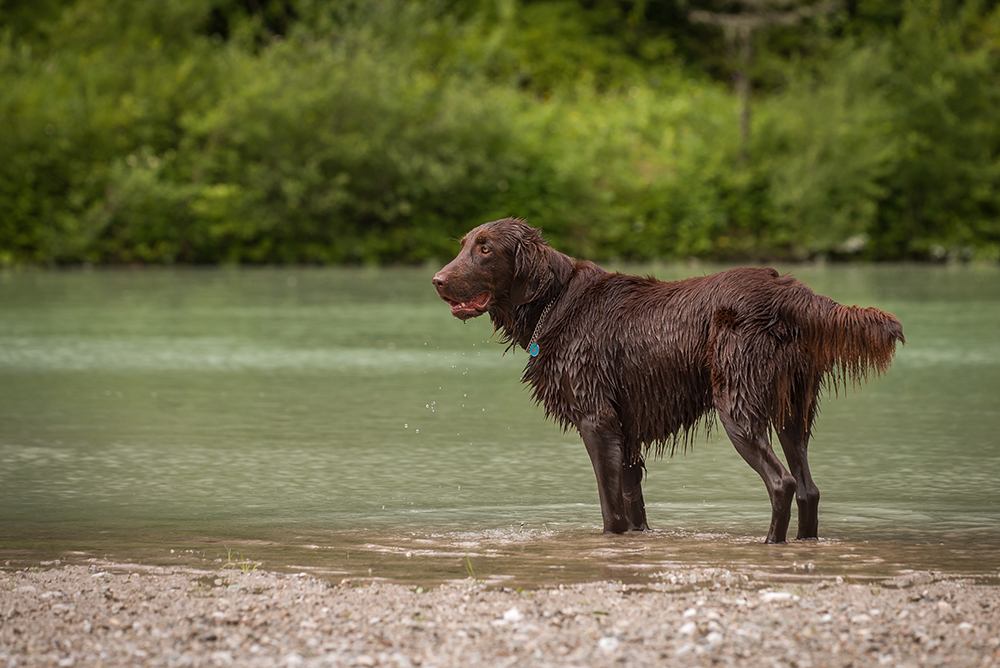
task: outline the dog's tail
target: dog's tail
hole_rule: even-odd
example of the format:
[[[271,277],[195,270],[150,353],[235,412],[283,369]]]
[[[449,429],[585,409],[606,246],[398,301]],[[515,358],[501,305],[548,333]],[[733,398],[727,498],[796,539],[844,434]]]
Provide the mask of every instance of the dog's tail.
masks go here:
[[[905,344],[901,322],[891,314],[872,307],[844,306],[824,297],[817,297],[806,326],[805,345],[817,365],[826,385],[836,392],[841,388],[858,387],[871,377],[883,375],[891,363],[895,353],[897,341]]]

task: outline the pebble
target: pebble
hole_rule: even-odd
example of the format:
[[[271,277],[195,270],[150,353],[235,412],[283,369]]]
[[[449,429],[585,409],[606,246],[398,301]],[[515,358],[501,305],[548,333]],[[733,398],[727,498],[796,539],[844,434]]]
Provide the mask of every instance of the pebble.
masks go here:
[[[698,632],[698,628],[696,623],[692,621],[688,621],[681,626],[678,631],[681,635],[690,636],[695,636]]]
[[[599,649],[607,653],[614,653],[618,648],[621,642],[615,637],[611,636],[607,636],[600,639],[598,643]]]
[[[510,623],[514,623],[518,622],[522,620],[524,616],[516,607],[512,607],[506,611],[503,615],[503,621]]]

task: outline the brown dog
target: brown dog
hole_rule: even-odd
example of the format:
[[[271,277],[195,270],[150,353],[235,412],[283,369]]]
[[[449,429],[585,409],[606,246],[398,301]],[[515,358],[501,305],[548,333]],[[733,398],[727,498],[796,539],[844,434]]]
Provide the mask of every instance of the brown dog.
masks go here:
[[[576,260],[549,247],[537,230],[516,219],[505,219],[478,226],[464,237],[459,255],[433,277],[433,283],[456,317],[464,320],[488,313],[504,342],[524,348],[530,354],[522,380],[532,386],[534,399],[566,429],[572,424],[581,434],[596,473],[605,533],[648,529],[640,484],[649,447],[658,455],[687,443],[698,424],[710,425],[714,410],[738,452],[762,478],[770,495],[772,514],[767,543],[785,542],[793,495],[798,505],[798,539],[817,538],[819,492],[812,480],[807,461],[807,448],[822,386],[852,386],[889,368],[897,341],[905,342],[898,319],[875,308],[844,307],[770,268],[745,268],[673,282],[606,272],[591,262]],[[770,446],[770,430],[774,428],[792,473],[788,474]]]

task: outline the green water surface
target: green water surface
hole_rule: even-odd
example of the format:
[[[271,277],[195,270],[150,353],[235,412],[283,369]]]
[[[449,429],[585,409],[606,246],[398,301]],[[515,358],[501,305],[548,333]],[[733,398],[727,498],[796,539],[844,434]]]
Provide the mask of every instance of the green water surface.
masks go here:
[[[791,269],[803,282],[845,304],[876,305],[900,317],[907,339],[888,374],[858,392],[825,400],[809,453],[814,476],[821,490],[820,541],[765,547],[770,505],[762,483],[716,430],[684,456],[649,463],[645,494],[652,534],[603,537],[594,476],[579,437],[547,423],[518,380],[527,356],[491,342],[492,328],[485,317],[463,325],[435,295],[429,280],[435,269],[187,269],[0,272],[0,557],[14,567],[46,560],[104,557],[162,563],[211,563],[235,550],[269,567],[423,582],[465,576],[470,565],[479,573],[536,583],[647,573],[676,563],[787,569],[809,561],[820,574],[890,575],[909,568],[995,576],[1000,562],[1000,269],[974,266],[804,266]],[[667,280],[714,271],[701,265],[628,268]]]

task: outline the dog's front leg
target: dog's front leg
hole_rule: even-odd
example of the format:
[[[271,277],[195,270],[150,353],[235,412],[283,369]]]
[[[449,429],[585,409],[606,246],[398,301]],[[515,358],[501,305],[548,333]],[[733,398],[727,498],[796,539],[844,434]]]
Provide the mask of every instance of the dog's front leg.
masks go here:
[[[643,474],[645,469],[641,460],[630,464],[626,462],[623,467],[623,491],[625,510],[629,523],[630,531],[645,531],[649,529],[647,522],[641,486]]]
[[[623,439],[619,432],[592,418],[582,418],[577,425],[595,470],[603,519],[604,533],[625,533],[630,527],[626,512],[623,491]]]

